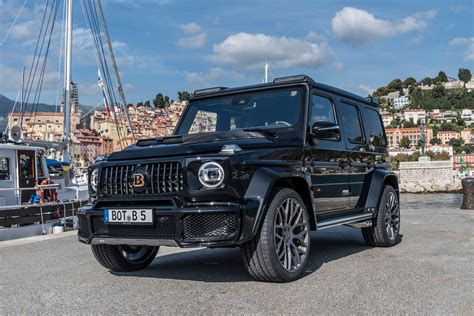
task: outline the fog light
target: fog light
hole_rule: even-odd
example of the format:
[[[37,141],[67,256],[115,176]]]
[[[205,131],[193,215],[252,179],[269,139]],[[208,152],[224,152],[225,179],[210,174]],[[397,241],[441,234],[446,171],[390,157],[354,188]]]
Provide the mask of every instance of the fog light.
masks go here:
[[[215,188],[219,186],[223,183],[225,175],[224,170],[220,164],[216,162],[207,162],[202,165],[199,170],[198,175],[199,180],[201,184],[208,188]]]

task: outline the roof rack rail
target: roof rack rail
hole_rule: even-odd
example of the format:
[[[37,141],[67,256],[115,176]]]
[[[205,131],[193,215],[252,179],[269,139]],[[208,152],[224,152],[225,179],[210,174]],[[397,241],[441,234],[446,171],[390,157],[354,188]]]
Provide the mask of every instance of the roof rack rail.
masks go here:
[[[304,82],[308,81],[312,81],[312,80],[309,76],[302,74],[298,75],[295,75],[277,78],[276,77],[273,81],[274,84],[280,83],[293,82],[305,81]]]
[[[194,91],[194,95],[201,95],[214,93],[223,91],[229,88],[225,87],[211,87],[213,88],[208,88],[196,90]]]

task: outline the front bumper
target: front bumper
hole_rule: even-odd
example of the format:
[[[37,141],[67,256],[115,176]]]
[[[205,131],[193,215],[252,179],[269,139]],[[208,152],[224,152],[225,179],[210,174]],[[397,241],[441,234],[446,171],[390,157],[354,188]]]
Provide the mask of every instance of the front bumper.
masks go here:
[[[158,206],[160,204],[146,206],[153,209],[154,220],[152,225],[106,224],[103,219],[103,210],[111,207],[98,207],[91,205],[81,208],[78,213],[79,223],[78,239],[82,242],[88,244],[114,244],[165,246],[192,247],[223,247],[239,245],[253,238],[255,230],[255,220],[261,208],[261,200],[247,200],[243,203],[202,203],[177,206],[177,204],[168,207]],[[120,207],[126,209],[126,205]]]

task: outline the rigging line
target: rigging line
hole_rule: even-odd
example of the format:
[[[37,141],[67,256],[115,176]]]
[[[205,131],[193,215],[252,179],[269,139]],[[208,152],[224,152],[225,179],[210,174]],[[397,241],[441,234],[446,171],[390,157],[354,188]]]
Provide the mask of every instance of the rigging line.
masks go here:
[[[96,8],[95,3],[90,5],[91,10],[91,14],[95,28],[101,55],[103,59],[106,73],[107,76],[105,77],[107,84],[109,92],[111,96],[114,107],[114,119],[116,127],[118,137],[120,142],[121,148],[123,148],[123,141],[127,145],[126,135],[122,138],[122,132],[120,128],[122,124],[123,118],[120,116],[121,112],[116,113],[117,105],[117,99],[114,91],[113,86],[112,80],[110,74],[110,70],[107,61],[106,56],[103,45],[102,38],[102,33],[100,29],[100,25]],[[120,124],[118,123],[120,119]]]
[[[19,17],[27,2],[27,0],[25,0],[19,11],[11,25],[4,37],[0,44],[0,47],[2,47],[16,23]]]
[[[42,60],[38,59],[38,66],[41,62],[41,66],[36,84],[36,86],[31,104],[30,121],[33,115],[35,124],[36,120],[36,113],[38,106],[40,94],[41,94],[42,82],[44,78],[51,40],[52,34],[54,28],[57,9],[58,0],[53,0],[51,8],[50,17],[46,28],[43,41],[48,39],[45,50],[44,55],[41,59]],[[32,81],[29,93],[33,90],[34,81]],[[29,101],[29,94],[27,99]],[[51,15],[53,19],[51,21]],[[42,54],[42,47],[41,52]],[[36,71],[35,74],[36,77]]]
[[[60,36],[60,44],[58,66],[58,73],[56,87],[56,94],[55,111],[57,114],[58,110],[59,96],[60,90],[63,91],[60,89],[62,62],[63,46],[63,42],[64,36]],[[66,5],[63,5],[63,11],[61,27],[61,35],[65,33],[64,32],[66,21],[66,17],[65,19],[66,13]]]
[[[97,12],[95,2],[92,2],[91,8],[92,10],[93,16],[97,31],[97,34],[102,55],[104,56],[105,65],[108,76],[107,79],[109,86],[109,88],[111,92],[114,99],[114,106],[118,105],[117,104],[117,101],[116,96],[114,92],[112,80],[110,73],[109,67],[106,58],[106,54],[104,50],[104,46],[102,40],[102,33],[100,27],[100,23],[99,21]]]
[[[91,34],[93,38],[94,45],[97,53],[96,57],[104,75],[103,82],[105,83],[104,87],[109,98],[110,102],[113,106],[113,110],[112,117],[115,123],[116,130],[119,141],[120,147],[123,148],[123,143],[121,133],[117,119],[117,114],[115,110],[115,105],[114,101],[116,102],[111,86],[110,78],[104,51],[101,45],[100,36],[100,29],[98,24],[98,20],[97,15],[94,22],[94,13],[91,2],[87,3],[87,2],[81,0],[81,4],[83,5],[83,11],[87,18],[88,23],[91,30]]]
[[[13,118],[13,114],[15,110],[16,106],[18,102],[19,97],[21,93],[21,87],[18,91],[14,104],[10,113],[10,117]],[[8,130],[9,126],[8,122],[7,125],[5,129],[4,134],[6,134]]]
[[[49,10],[48,21],[45,28],[44,29],[44,34],[40,33],[41,37],[39,40],[41,41],[40,49],[38,53],[38,55],[34,56],[34,61],[35,65],[34,68],[34,72],[33,69],[33,65],[30,70],[30,74],[28,79],[27,86],[26,104],[28,104],[29,98],[30,97],[32,88],[36,77],[37,69],[39,65],[41,56],[43,50],[44,44],[49,26],[50,21],[52,12],[52,5]],[[45,14],[48,10],[48,8],[45,8]],[[42,30],[43,28],[43,23],[41,28]],[[33,74],[32,78],[31,74]]]
[[[53,19],[52,21],[47,45],[43,59],[43,63],[40,75],[38,82],[37,88],[35,92],[35,96],[33,100],[34,112],[33,110],[34,116],[34,123],[36,123],[36,112],[38,107],[42,89],[43,84],[45,75],[47,62],[49,54],[49,52],[52,36],[54,29],[56,18],[59,6],[59,0],[56,0]],[[46,133],[47,131],[47,123],[46,125]]]
[[[45,8],[42,19],[40,31],[38,34],[37,41],[36,40],[35,50],[32,62],[31,68],[30,68],[28,77],[27,86],[29,85],[29,82],[33,67],[38,48],[44,23],[45,17],[46,17],[47,9],[49,2],[49,0],[47,0]],[[22,105],[20,111],[20,125],[22,125],[22,124],[24,113],[26,109],[26,104],[23,99],[22,101]]]

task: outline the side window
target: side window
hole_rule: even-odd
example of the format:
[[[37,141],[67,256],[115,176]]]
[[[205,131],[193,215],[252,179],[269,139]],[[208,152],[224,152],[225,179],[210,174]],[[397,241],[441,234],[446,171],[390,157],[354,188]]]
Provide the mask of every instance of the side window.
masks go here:
[[[336,123],[336,120],[334,112],[334,107],[330,99],[328,98],[317,95],[313,95],[312,98],[311,114],[310,125],[311,126],[316,122],[327,122]]]
[[[3,180],[10,180],[10,173],[9,162],[9,158],[5,157],[0,157],[0,181]]]
[[[189,131],[189,134],[205,132],[212,132],[216,131],[217,115],[217,113],[213,112],[198,110],[195,117],[193,122]]]
[[[364,139],[360,121],[359,113],[355,105],[342,102],[340,104],[341,120],[340,124],[344,127],[344,131],[348,141],[352,143],[364,143]]]
[[[370,141],[373,146],[382,147],[386,146],[386,140],[382,123],[379,113],[375,110],[363,107],[362,109],[365,126],[366,130],[366,134]]]

